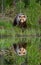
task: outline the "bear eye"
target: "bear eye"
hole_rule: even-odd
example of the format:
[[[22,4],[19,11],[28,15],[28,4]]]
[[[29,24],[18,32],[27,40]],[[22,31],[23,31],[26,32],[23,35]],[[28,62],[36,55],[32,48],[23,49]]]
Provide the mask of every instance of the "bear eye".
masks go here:
[[[25,54],[25,52],[22,53]]]
[[[21,18],[21,16],[18,17]]]
[[[21,49],[20,50],[21,52]]]
[[[24,16],[23,16],[24,18],[26,17]]]
[[[20,51],[19,54],[21,54]]]

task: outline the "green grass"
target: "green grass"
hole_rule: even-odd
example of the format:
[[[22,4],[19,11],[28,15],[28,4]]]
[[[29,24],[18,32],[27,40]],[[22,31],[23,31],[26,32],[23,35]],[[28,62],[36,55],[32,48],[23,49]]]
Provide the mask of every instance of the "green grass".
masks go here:
[[[38,34],[36,35],[41,34],[41,25],[39,25],[38,21],[41,16],[41,6],[40,5],[35,3],[31,3],[29,7],[29,9],[28,7],[25,11],[24,9],[24,13],[28,16],[27,21],[27,27],[24,31],[23,33],[22,30],[22,29],[17,26],[15,27],[12,26],[12,21],[10,20],[0,19],[0,26],[2,26],[2,30],[0,27],[0,35],[6,35],[11,35],[11,37],[3,37],[1,36],[0,41],[0,49],[10,48],[8,47],[12,46],[13,43],[25,42],[23,41],[27,42],[27,55],[28,65],[39,65],[41,61],[41,53],[39,49],[39,45],[41,44],[41,37],[33,36],[29,36],[30,35],[34,35]],[[15,63],[16,61],[16,65],[21,65],[21,63],[25,61],[25,57],[27,56],[21,57],[20,57],[16,55],[14,58],[16,59]],[[25,38],[23,38],[21,37],[22,38],[14,37],[17,35],[15,34],[26,35],[28,36]],[[6,65],[6,64],[5,63],[5,65]]]

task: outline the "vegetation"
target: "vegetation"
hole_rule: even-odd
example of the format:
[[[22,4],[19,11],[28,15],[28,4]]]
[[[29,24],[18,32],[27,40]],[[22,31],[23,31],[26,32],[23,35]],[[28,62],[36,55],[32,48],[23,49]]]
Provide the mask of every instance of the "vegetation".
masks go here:
[[[41,34],[41,22],[39,25],[39,21],[41,17],[41,0],[21,0],[21,3],[19,0],[15,1],[17,0],[3,0],[5,1],[1,0],[0,1],[0,50],[3,49],[1,50],[6,50],[8,48],[12,47],[13,43],[26,42],[27,42],[27,55],[25,56],[20,57],[16,54],[12,53],[14,52],[11,48],[10,51],[8,49],[9,52],[6,53],[3,57],[3,58],[0,57],[0,64],[2,65],[11,65],[9,64],[14,65],[20,65],[24,63],[26,65],[24,62],[25,62],[25,58],[27,60],[27,64],[30,65],[40,65],[41,61],[41,48],[40,50],[41,46],[40,48],[41,44],[41,36],[40,38]],[[20,11],[24,13],[25,15],[26,13],[27,19],[27,28],[23,30],[25,32],[22,32],[22,29],[17,26],[15,27],[13,27],[13,21],[15,17],[17,14],[18,13],[20,13]],[[17,35],[17,34],[22,35],[27,35],[27,36],[23,38],[18,36]],[[2,59],[4,60],[2,60],[3,64],[1,62],[1,58]],[[5,17],[4,15],[5,13]],[[11,56],[10,54],[11,52]]]

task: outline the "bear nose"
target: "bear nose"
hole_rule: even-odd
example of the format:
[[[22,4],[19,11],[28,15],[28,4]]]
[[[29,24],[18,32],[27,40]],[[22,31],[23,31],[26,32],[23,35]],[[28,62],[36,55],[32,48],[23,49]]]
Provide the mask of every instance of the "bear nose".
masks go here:
[[[20,19],[20,22],[24,22],[24,19]]]

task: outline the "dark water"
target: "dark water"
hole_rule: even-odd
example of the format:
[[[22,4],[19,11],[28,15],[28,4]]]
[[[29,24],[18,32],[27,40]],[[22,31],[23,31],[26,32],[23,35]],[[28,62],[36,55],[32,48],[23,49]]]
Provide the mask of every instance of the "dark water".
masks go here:
[[[27,46],[29,47],[27,48],[28,52],[27,52],[28,53],[27,56],[28,56],[30,65],[32,61],[32,65],[34,64],[35,65],[34,63],[36,63],[36,65],[38,65],[38,62],[40,62],[39,58],[40,58],[41,55],[41,53],[40,54],[38,50],[39,50],[39,48],[41,49],[41,41],[40,40],[41,40],[41,38],[40,37],[32,37],[32,38],[29,37],[29,38],[26,39],[29,40],[32,42],[28,43],[28,45]],[[6,47],[9,47],[9,45],[12,45],[11,43],[15,42],[15,41],[17,42],[17,41],[20,41],[18,39],[15,39],[13,38],[11,39],[11,38],[10,39],[8,38],[8,39],[0,39],[1,48],[4,49],[4,46],[6,48]],[[22,61],[26,60],[24,58],[22,59],[22,57],[21,58],[16,55],[16,56],[14,55],[14,58],[16,58],[15,62],[16,62],[16,65],[20,65],[22,63]],[[15,65],[15,63],[14,64],[9,64],[4,62],[4,57],[3,56],[0,56],[0,65]],[[35,60],[37,60],[37,64]],[[33,52],[33,50],[35,51]],[[30,58],[31,55],[31,58]],[[16,40],[14,41],[14,40]],[[29,50],[29,49],[31,49]],[[31,53],[33,53],[31,54]],[[34,55],[36,55],[34,56]],[[32,59],[30,60],[30,59]],[[16,61],[16,60],[18,60]],[[23,64],[23,65],[25,65]],[[30,44],[31,43],[31,44]],[[39,46],[40,45],[40,46]],[[32,50],[32,51],[31,51]],[[8,59],[7,59],[8,60]],[[34,60],[34,61],[33,61]],[[35,62],[34,61],[35,61]]]

